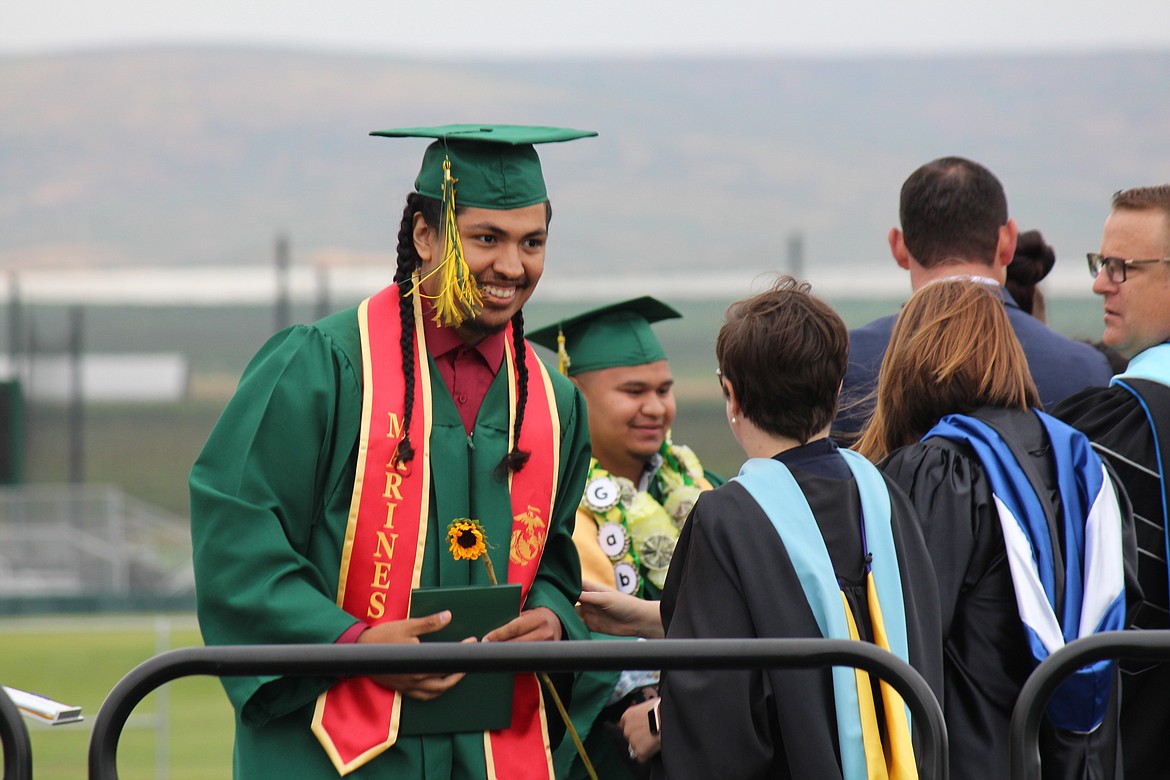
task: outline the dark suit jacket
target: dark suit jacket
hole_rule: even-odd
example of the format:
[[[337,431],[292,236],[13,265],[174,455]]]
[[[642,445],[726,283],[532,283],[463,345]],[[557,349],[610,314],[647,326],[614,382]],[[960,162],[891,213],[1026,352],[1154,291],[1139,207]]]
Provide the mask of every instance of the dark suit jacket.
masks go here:
[[[1006,289],[1000,288],[1009,320],[1026,356],[1044,408],[1049,410],[1060,401],[1087,387],[1108,385],[1112,372],[1104,355],[1090,345],[1072,340],[1051,330],[1037,319],[1021,310]],[[840,407],[832,429],[834,435],[849,439],[860,430],[872,408],[872,398],[868,398],[875,389],[879,370],[897,315],[890,315],[850,331],[850,347],[849,362],[842,389]]]

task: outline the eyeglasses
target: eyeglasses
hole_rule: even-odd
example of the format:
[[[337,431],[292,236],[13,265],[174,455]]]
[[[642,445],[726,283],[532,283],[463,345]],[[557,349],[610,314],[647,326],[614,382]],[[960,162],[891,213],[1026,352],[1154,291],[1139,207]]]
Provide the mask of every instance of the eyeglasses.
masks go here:
[[[1112,282],[1117,284],[1124,283],[1127,278],[1127,270],[1130,266],[1146,264],[1170,262],[1170,258],[1142,259],[1126,259],[1115,257],[1105,257],[1098,253],[1088,253],[1087,257],[1090,274],[1094,279],[1098,276],[1102,268],[1104,268],[1108,279]]]

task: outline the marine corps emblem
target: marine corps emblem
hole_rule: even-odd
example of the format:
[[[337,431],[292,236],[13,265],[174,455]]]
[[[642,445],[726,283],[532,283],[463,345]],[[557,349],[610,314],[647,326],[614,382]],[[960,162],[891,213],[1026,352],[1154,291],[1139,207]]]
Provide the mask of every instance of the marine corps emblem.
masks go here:
[[[540,516],[538,508],[529,504],[528,511],[514,517],[513,530],[511,540],[509,557],[511,562],[524,567],[533,560],[538,560],[543,550],[547,532],[547,524]]]

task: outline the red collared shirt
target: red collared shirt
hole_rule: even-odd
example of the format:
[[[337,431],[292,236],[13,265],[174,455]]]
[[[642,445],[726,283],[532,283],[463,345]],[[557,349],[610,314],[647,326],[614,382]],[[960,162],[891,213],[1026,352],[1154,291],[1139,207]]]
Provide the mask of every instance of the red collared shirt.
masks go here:
[[[504,357],[505,343],[504,331],[489,335],[475,345],[466,344],[454,328],[440,327],[434,323],[432,313],[428,310],[423,313],[424,333],[429,354],[433,358],[457,408],[467,433],[471,433],[484,398],[499,370]]]

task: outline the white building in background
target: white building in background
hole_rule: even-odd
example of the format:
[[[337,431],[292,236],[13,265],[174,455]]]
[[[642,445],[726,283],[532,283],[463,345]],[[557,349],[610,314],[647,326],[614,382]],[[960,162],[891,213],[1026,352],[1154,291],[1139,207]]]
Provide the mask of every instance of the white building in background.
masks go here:
[[[178,352],[142,353],[109,353],[87,352],[80,359],[81,372],[80,381],[81,394],[84,402],[170,402],[184,399],[189,395],[190,373],[187,357]],[[24,399],[34,401],[64,402],[71,400],[75,383],[73,363],[69,355],[37,355],[32,361],[22,360],[20,365],[13,366],[8,355],[0,355],[0,378],[20,378]]]

